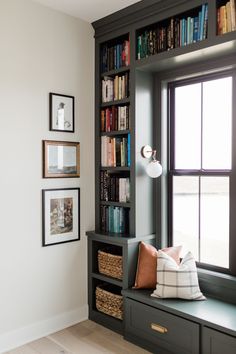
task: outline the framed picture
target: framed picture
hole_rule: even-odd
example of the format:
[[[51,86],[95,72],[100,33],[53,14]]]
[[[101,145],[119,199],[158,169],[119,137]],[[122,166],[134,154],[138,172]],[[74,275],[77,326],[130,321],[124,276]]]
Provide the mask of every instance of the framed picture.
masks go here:
[[[43,239],[43,246],[47,246],[62,243],[76,241],[80,239],[80,188],[66,188],[64,189],[48,189],[42,190],[42,195],[43,209],[42,213]]]
[[[69,132],[73,133],[74,131],[74,97],[72,96],[63,95],[54,93],[49,93],[49,99],[50,121],[50,130],[53,131]]]
[[[50,140],[43,140],[43,178],[59,178],[80,177],[80,143],[78,142],[53,141]]]

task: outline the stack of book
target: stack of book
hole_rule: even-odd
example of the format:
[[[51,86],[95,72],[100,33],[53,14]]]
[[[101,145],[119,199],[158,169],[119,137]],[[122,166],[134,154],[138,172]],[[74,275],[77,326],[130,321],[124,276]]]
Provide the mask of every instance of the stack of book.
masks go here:
[[[129,106],[114,106],[101,110],[101,132],[108,132],[112,131],[129,130],[130,128],[130,121]]]
[[[129,234],[129,210],[128,208],[108,206],[101,206],[100,210],[101,216],[101,231],[104,232],[116,233]]]
[[[104,45],[101,50],[101,72],[105,72],[113,70],[119,69],[122,67],[129,66],[130,64],[130,42],[129,40],[125,40],[113,46]]]
[[[116,137],[114,138],[106,136],[102,136],[101,139],[101,166],[104,167],[121,167],[130,166],[130,134],[128,134],[127,137]]]
[[[104,103],[123,99],[128,97],[129,95],[129,75],[127,71],[124,75],[117,75],[113,78],[114,77],[105,76],[103,80],[102,81],[102,102]]]
[[[221,6],[217,9],[217,32],[219,35],[236,30],[236,0],[229,0],[225,5]]]
[[[208,18],[208,4],[203,4],[200,11],[193,17],[188,16],[183,18],[177,17],[169,19],[167,26],[166,24],[161,26],[152,27],[152,29],[146,30],[141,34],[137,38],[137,59],[145,58],[151,55],[157,54],[161,52],[194,43],[203,40],[207,38]]]
[[[109,175],[107,171],[101,171],[100,182],[100,193],[101,201],[109,201],[127,203],[130,201],[130,178],[128,177],[122,177],[111,175]]]

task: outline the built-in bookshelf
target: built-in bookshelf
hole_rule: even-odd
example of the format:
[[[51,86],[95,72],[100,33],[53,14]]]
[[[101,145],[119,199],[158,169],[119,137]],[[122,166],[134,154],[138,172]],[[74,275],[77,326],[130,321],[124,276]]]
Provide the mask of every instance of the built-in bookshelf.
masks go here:
[[[235,1],[219,0],[149,0],[140,2],[134,5],[134,13],[130,8],[94,23],[95,32],[96,54],[95,66],[96,70],[95,81],[96,120],[95,127],[95,231],[88,232],[88,248],[89,318],[114,330],[122,332],[124,325],[122,321],[97,311],[95,294],[96,286],[102,283],[116,285],[118,293],[134,284],[138,247],[140,240],[153,244],[157,243],[160,247],[162,229],[161,220],[161,179],[152,181],[144,171],[148,162],[142,158],[140,153],[142,146],[148,144],[160,151],[161,129],[159,123],[162,106],[159,89],[155,87],[159,75],[166,75],[169,70],[180,70],[180,76],[185,75],[185,69],[197,64],[203,65],[210,59],[226,59],[226,55],[233,56],[236,52],[236,34],[233,17],[225,30],[219,30],[219,18],[223,7],[227,17],[227,11],[233,16]],[[124,274],[122,279],[113,278],[99,273],[97,262],[98,250],[111,245],[121,250]]]
[[[235,0],[231,0],[227,1],[223,0],[225,1],[217,1],[217,34],[220,35],[230,32],[235,31],[236,29],[236,4]]]
[[[137,53],[136,58],[139,60],[166,51],[176,48],[183,47],[206,39],[208,31],[208,4],[206,3],[189,11],[161,21],[150,26],[141,29],[137,31]]]
[[[131,157],[130,148],[131,144],[130,123],[130,87],[129,83],[130,79],[130,43],[129,32],[119,37],[101,44],[100,49],[100,56],[101,60],[100,67],[101,89],[100,120],[100,149],[101,153],[100,160],[100,164],[99,184],[100,192],[99,227],[102,232],[122,235],[129,235],[129,227],[130,209],[129,205],[130,199],[130,173]]]

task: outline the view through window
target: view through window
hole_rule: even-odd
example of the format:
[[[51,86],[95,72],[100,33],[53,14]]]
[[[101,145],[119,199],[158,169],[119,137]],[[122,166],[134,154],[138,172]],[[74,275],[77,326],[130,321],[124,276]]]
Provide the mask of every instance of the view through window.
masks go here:
[[[170,213],[169,217],[170,235],[173,245],[183,244],[185,253],[189,249],[193,254],[198,262],[222,268],[229,268],[230,228],[230,187],[232,164],[232,76],[221,75],[186,81],[171,83],[169,87],[170,107],[170,130],[169,193]]]

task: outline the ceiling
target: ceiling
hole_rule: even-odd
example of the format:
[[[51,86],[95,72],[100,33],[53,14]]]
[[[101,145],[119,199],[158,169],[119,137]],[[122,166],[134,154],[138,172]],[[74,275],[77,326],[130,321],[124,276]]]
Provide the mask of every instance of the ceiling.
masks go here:
[[[42,4],[49,7],[60,11],[68,14],[82,19],[86,21],[91,22],[95,21],[110,14],[140,1],[141,0],[32,0]]]

